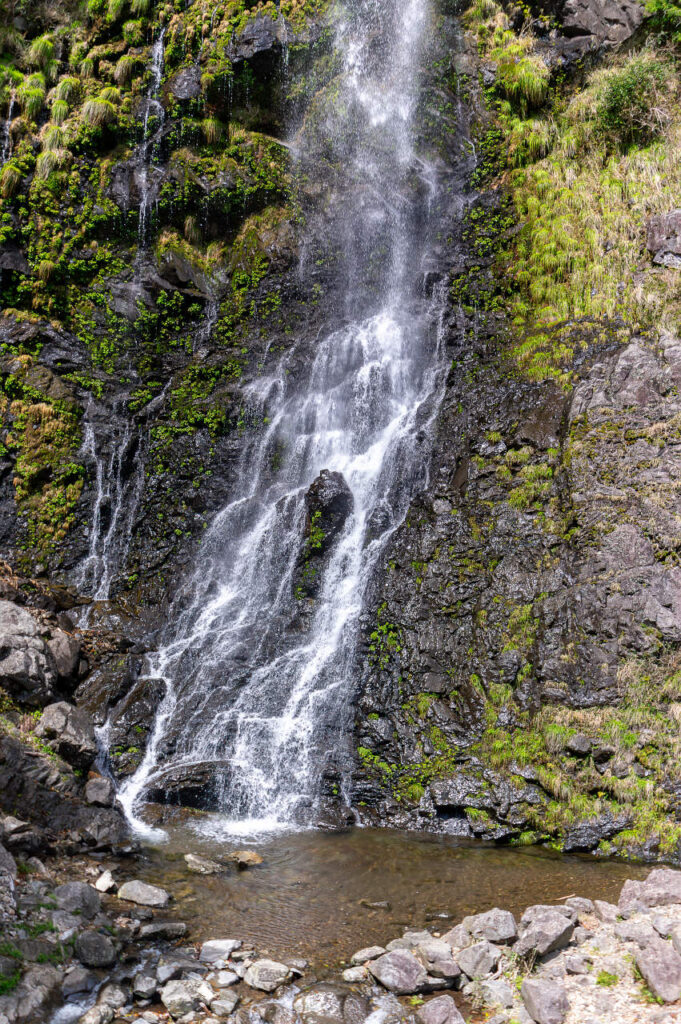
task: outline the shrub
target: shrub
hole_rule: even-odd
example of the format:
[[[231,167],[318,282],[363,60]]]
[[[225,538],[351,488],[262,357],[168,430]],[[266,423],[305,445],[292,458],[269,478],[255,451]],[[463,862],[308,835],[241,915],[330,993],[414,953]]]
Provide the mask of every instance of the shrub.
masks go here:
[[[670,120],[665,95],[670,85],[670,69],[663,61],[651,54],[643,53],[630,58],[626,64],[610,73],[606,79],[602,95],[596,109],[596,121],[602,132],[612,138],[623,147],[633,144],[644,144],[662,132]]]
[[[534,44],[531,37],[517,37],[511,32],[505,31],[498,34],[495,47],[491,53],[491,58],[497,62],[497,87],[521,112],[524,117],[529,109],[540,106],[547,97],[550,76],[548,67],[540,57],[530,52]]]
[[[22,180],[22,174],[18,166],[11,161],[5,164],[0,177],[0,187],[3,197],[8,198],[16,193]]]
[[[101,126],[112,123],[116,120],[116,109],[112,102],[104,99],[96,98],[88,99],[83,105],[82,110],[82,117],[85,122],[93,126]]]
[[[68,116],[69,109],[67,101],[61,100],[54,100],[51,109],[51,119],[55,125],[62,125]]]
[[[131,46],[138,46],[142,44],[144,40],[144,32],[141,20],[129,20],[124,23],[122,30],[124,40]]]
[[[664,36],[670,38],[677,43],[681,43],[681,4],[672,0],[648,0],[646,5],[648,10],[652,15],[652,24]]]
[[[31,66],[38,67],[44,70],[54,60],[55,54],[55,48],[53,40],[46,34],[33,40],[28,52],[28,61]]]

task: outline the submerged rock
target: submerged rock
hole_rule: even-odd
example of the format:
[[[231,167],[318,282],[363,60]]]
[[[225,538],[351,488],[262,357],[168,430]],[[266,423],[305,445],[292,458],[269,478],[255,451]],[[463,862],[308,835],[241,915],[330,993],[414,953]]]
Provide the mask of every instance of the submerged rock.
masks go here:
[[[259,959],[249,966],[244,975],[244,981],[250,987],[267,992],[272,992],[291,978],[291,970],[287,965],[268,959]]]
[[[223,873],[226,869],[224,865],[200,856],[189,853],[183,856],[189,870],[195,873],[207,875]]]
[[[156,886],[145,883],[139,880],[133,880],[123,884],[119,889],[117,894],[119,899],[150,907],[164,908],[168,905],[170,897],[166,890]]]

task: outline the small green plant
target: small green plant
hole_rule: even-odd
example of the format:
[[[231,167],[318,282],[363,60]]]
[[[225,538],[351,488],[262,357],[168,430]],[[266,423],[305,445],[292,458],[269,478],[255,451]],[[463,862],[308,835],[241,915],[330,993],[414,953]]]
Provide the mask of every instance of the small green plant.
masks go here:
[[[610,987],[616,985],[619,980],[619,976],[613,973],[610,973],[602,969],[597,976],[597,983],[599,986]]]
[[[623,147],[633,144],[642,145],[663,132],[669,121],[669,115],[666,108],[666,94],[671,72],[667,64],[652,54],[643,53],[629,59],[622,67],[608,76],[602,97],[597,107],[596,120],[601,130]]]

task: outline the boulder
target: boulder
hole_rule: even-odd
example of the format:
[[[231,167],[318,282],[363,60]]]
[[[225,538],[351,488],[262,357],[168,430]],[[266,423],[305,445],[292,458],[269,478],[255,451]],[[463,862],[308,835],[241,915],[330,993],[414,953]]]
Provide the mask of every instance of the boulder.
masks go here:
[[[96,776],[88,780],[85,789],[85,798],[89,804],[104,807],[109,807],[113,805],[116,795],[116,787],[112,780],[103,776]]]
[[[168,89],[175,98],[179,100],[184,100],[197,99],[201,94],[201,69],[196,65],[184,68],[170,78],[167,84]]]
[[[215,983],[218,988],[226,988],[232,986],[240,981],[239,975],[233,971],[227,970],[220,970],[215,977]]]
[[[267,959],[259,959],[249,966],[244,975],[244,981],[249,987],[268,992],[272,992],[291,978],[291,970],[287,965]]]
[[[163,908],[167,906],[170,898],[168,893],[163,889],[159,887],[145,883],[139,880],[133,880],[123,884],[119,889],[118,894],[119,899],[135,903],[144,906]]]
[[[220,1017],[228,1017],[236,1008],[240,1000],[239,995],[235,992],[229,991],[221,992],[218,998],[213,999],[210,1005],[210,1011]]]
[[[647,16],[644,5],[634,0],[564,0],[560,20],[563,32],[570,38],[590,37],[591,45],[610,47],[619,45],[628,40],[641,25]]]
[[[51,1016],[51,1012],[61,1000],[61,987],[62,973],[50,965],[42,964],[28,968],[17,988],[9,995],[0,997],[0,1021],[3,1016],[14,1024],[32,1024],[49,1020]]]
[[[16,878],[17,872],[16,862],[11,854],[5,847],[0,844],[0,871],[5,872],[13,878]]]
[[[565,914],[565,908],[560,909],[541,905],[537,905],[527,909],[521,919],[519,939],[514,949],[520,956],[531,952],[541,957],[549,953],[562,948],[569,943],[574,931],[573,921]]]
[[[618,917],[619,911],[617,906],[606,901],[598,900],[594,900],[594,912],[596,917],[601,921],[605,923],[614,923]]]
[[[199,986],[204,986],[209,991],[205,994],[211,999],[212,991],[206,983],[189,980],[172,980],[167,982],[162,989],[160,995],[161,1001],[173,1018],[177,1019],[199,1009],[203,1000]]]
[[[82,770],[88,768],[96,756],[97,748],[92,719],[86,712],[62,701],[46,706],[35,731],[38,736],[48,741],[60,756]]]
[[[571,897],[565,900],[565,906],[573,910],[578,914],[588,914],[594,912],[594,904],[592,900],[580,897]]]
[[[368,980],[370,976],[367,968],[361,964],[342,970],[342,976],[343,980],[349,983],[360,983]]]
[[[462,925],[474,938],[485,939],[491,942],[512,943],[517,937],[517,925],[514,917],[510,912],[496,908],[484,913],[464,918]]]
[[[420,1024],[465,1024],[464,1020],[457,1008],[453,998],[448,995],[440,995],[428,1001],[416,1010],[416,1017]]]
[[[14,698],[31,707],[41,707],[53,700],[53,690],[58,675],[54,660],[43,639],[41,627],[37,621],[26,609],[5,600],[0,600],[0,685]]]
[[[116,960],[116,953],[114,945],[109,937],[93,930],[88,930],[78,935],[75,942],[74,952],[77,959],[87,967],[100,968],[111,966]]]
[[[653,255],[653,263],[681,270],[681,210],[677,209],[667,213],[650,217],[646,226],[646,247]]]
[[[158,985],[155,977],[142,971],[133,977],[132,988],[133,995],[140,999],[144,1000],[153,998],[157,991]]]
[[[549,980],[526,978],[523,982],[521,988],[521,997],[527,1011],[536,1024],[561,1024],[570,1008],[564,986],[554,979]]]
[[[47,642],[47,647],[53,658],[59,677],[66,680],[71,679],[76,675],[80,657],[81,644],[78,638],[58,628],[52,631],[50,638]]]
[[[443,936],[443,940],[455,949],[463,948],[471,944],[472,936],[466,927],[462,924],[458,924]]]
[[[427,973],[422,964],[409,949],[395,949],[368,963],[368,968],[371,974],[386,988],[397,995],[413,994],[423,989],[427,982]]]
[[[92,886],[86,883],[73,881],[64,884],[56,888],[54,895],[57,906],[62,910],[72,914],[77,914],[86,919],[90,919],[96,916],[101,910],[101,901],[99,895]]]
[[[496,980],[486,980],[481,983],[480,990],[480,994],[485,1004],[492,1007],[499,1006],[505,1008],[513,1007],[514,997],[512,989],[505,981],[498,979]]]
[[[571,754],[578,757],[586,757],[590,753],[592,746],[591,740],[581,733],[575,733],[567,739],[565,746],[566,751]]]
[[[351,491],[341,473],[327,470],[323,470],[313,482],[305,495],[308,535],[313,527],[315,531],[314,543],[322,554],[329,549],[344,526],[353,509],[354,499]]]
[[[92,991],[99,983],[99,978],[96,973],[82,966],[78,965],[72,968],[66,975],[62,984],[62,992],[65,997],[79,993]]]
[[[370,960],[376,959],[386,953],[386,949],[381,946],[371,946],[363,948],[352,955],[350,962],[354,965],[363,964]]]
[[[218,940],[217,939],[207,941],[202,945],[200,953],[200,960],[205,963],[214,963],[220,960],[226,960],[230,958],[231,953],[240,948],[242,944],[241,940],[233,939],[228,939]]]
[[[681,872],[666,868],[653,869],[645,881],[629,880],[625,882],[619,897],[618,906],[620,911],[641,908],[647,908],[681,903]]]
[[[654,996],[666,1002],[674,1002],[681,998],[681,957],[671,944],[659,938],[654,938],[635,954],[635,961],[638,968]]]
[[[472,980],[482,978],[494,970],[501,956],[501,952],[497,947],[486,941],[482,941],[466,948],[457,954],[456,959],[461,970]]]

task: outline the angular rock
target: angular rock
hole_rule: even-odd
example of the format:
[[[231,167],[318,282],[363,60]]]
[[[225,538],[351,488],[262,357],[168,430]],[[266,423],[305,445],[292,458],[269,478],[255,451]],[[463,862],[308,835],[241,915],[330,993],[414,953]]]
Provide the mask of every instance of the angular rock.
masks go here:
[[[342,971],[342,976],[343,980],[349,983],[359,983],[368,980],[369,976],[369,971],[364,965],[358,965],[346,969]]]
[[[207,875],[224,873],[226,869],[225,866],[205,858],[190,853],[185,855],[184,859],[189,870],[195,873],[200,874]]]
[[[537,1024],[561,1024],[569,1010],[569,1005],[564,986],[554,980],[547,980],[527,978],[523,982],[521,988],[521,997],[530,1016]]]
[[[465,1024],[464,1019],[461,1015],[452,997],[448,995],[441,995],[430,1000],[416,1010],[416,1017],[420,1024]]]
[[[225,970],[219,970],[215,978],[215,983],[218,988],[226,988],[232,986],[240,981],[239,975],[233,971]]]
[[[111,966],[116,960],[116,953],[114,945],[109,937],[93,930],[88,930],[77,936],[74,949],[76,958],[87,967],[100,968]]]
[[[486,941],[482,941],[466,948],[457,954],[456,959],[462,972],[472,980],[482,978],[495,968],[501,955],[501,951],[497,947]]]
[[[97,748],[92,719],[85,711],[62,701],[46,706],[35,731],[38,736],[47,740],[60,756],[82,770],[88,768],[96,756]]]
[[[62,991],[65,997],[75,994],[91,991],[99,984],[99,977],[92,971],[80,966],[75,966],[66,975],[62,984]]]
[[[351,964],[356,965],[363,964],[380,956],[385,954],[386,950],[383,946],[375,946],[365,947],[353,954],[350,960]]]
[[[267,959],[259,959],[249,966],[244,975],[244,981],[249,987],[267,992],[271,992],[291,978],[291,970],[287,965]]]
[[[619,911],[617,906],[608,902],[600,900],[594,900],[594,912],[596,917],[601,921],[605,923],[614,923],[618,917]]]
[[[484,913],[464,918],[462,925],[474,938],[487,940],[494,943],[512,943],[517,937],[517,925],[514,917],[510,912],[496,908]]]
[[[14,698],[32,707],[40,707],[50,703],[54,696],[53,688],[57,680],[57,671],[51,654],[41,636],[41,629],[37,621],[26,609],[5,600],[0,600],[0,685]]]
[[[133,880],[123,884],[118,891],[118,897],[119,899],[150,907],[163,908],[167,906],[170,898],[168,893],[163,889],[159,887],[145,883],[139,880]]]
[[[674,1002],[681,998],[681,957],[671,944],[657,937],[635,953],[635,962],[650,989],[655,996],[666,1002]]]
[[[668,905],[681,902],[681,872],[666,868],[660,868],[652,870],[645,881],[629,880],[625,882],[620,894],[618,905],[620,910],[626,910]]]
[[[77,913],[87,920],[96,916],[101,910],[101,901],[99,895],[90,884],[79,882],[69,882],[57,887],[54,894],[57,905],[60,909],[72,914]]]
[[[132,992],[137,998],[146,1000],[153,998],[158,988],[157,979],[153,976],[142,972],[134,976],[132,984]]]
[[[107,807],[112,806],[115,800],[116,792],[115,785],[112,780],[102,776],[97,776],[88,780],[85,789],[85,798],[87,802],[96,806]]]
[[[514,949],[520,956],[532,952],[541,957],[553,951],[564,947],[569,943],[574,931],[574,923],[560,909],[538,905],[526,910],[521,919],[519,939]]]
[[[499,1006],[505,1008],[513,1006],[514,996],[512,989],[504,980],[486,980],[481,983],[480,990],[480,994],[484,1002],[490,1007]]]
[[[236,992],[226,991],[210,1003],[210,1011],[220,1017],[227,1017],[233,1013],[240,1000],[239,996]]]
[[[578,897],[571,897],[565,900],[565,905],[580,914],[585,914],[592,913],[594,909],[594,903],[589,899]]]
[[[653,263],[681,270],[681,210],[677,209],[667,213],[650,217],[646,226],[646,247],[653,255]]]
[[[368,968],[371,974],[386,988],[397,995],[413,994],[421,990],[427,982],[427,973],[422,964],[412,952],[407,949],[395,949],[368,963]]]
[[[245,869],[249,867],[257,866],[263,863],[263,859],[261,855],[254,851],[250,850],[234,851],[226,855],[226,859],[235,863],[239,869]]]
[[[49,965],[36,965],[27,970],[16,989],[9,995],[0,997],[0,1021],[3,1016],[14,1024],[37,1024],[50,1020],[51,1012],[61,999],[61,972]]]
[[[179,921],[155,921],[150,923],[142,925],[139,931],[139,936],[141,940],[158,939],[162,939],[170,941],[184,937],[188,933],[188,928],[186,923]]]
[[[570,753],[579,757],[585,757],[590,753],[592,745],[591,741],[583,733],[577,733],[569,737],[564,748]]]
[[[3,871],[13,878],[16,878],[17,872],[16,862],[11,854],[4,846],[0,845],[0,871]]]
[[[214,963],[220,960],[227,960],[234,951],[240,948],[242,944],[241,940],[233,939],[224,939],[220,940],[214,939],[206,942],[202,945],[200,953],[200,960],[205,963]]]
[[[472,938],[469,931],[460,923],[450,930],[443,936],[443,940],[456,949],[464,948],[471,944]]]
[[[47,647],[53,658],[59,677],[63,679],[71,679],[77,671],[80,655],[80,642],[77,637],[58,628],[53,630],[50,638],[47,643]]]
[[[415,949],[421,942],[430,942],[433,937],[427,930],[417,931],[406,930],[400,939],[393,940],[387,944],[386,949],[388,952],[399,949]]]
[[[105,893],[113,891],[117,888],[117,885],[110,870],[105,870],[97,879],[95,882],[95,887],[98,892]]]
[[[173,1018],[177,1019],[199,1009],[202,1001],[198,992],[196,983],[190,980],[172,980],[167,982],[162,989],[160,995],[161,1001]]]

